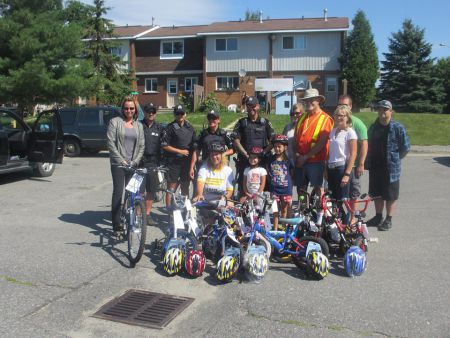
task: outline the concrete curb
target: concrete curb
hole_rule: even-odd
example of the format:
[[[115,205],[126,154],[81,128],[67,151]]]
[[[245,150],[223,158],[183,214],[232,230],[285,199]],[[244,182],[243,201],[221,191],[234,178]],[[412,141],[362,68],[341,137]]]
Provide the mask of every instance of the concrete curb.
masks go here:
[[[450,145],[444,146],[436,145],[428,146],[424,146],[415,145],[411,146],[411,153],[415,153],[424,154],[426,153],[431,154],[437,153],[450,154]]]

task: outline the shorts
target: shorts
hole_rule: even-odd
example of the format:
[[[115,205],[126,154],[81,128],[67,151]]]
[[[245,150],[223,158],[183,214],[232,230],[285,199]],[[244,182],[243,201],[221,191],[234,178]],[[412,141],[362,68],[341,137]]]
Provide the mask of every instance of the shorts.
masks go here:
[[[191,180],[189,171],[191,159],[190,157],[184,157],[182,158],[172,158],[168,159],[166,165],[168,169],[167,174],[167,182],[170,183],[188,182]]]
[[[349,197],[351,200],[355,200],[358,199],[361,194],[361,177],[356,177],[356,168],[353,168],[352,170],[352,174],[350,177],[350,190]]]
[[[398,199],[399,193],[400,181],[390,182],[389,175],[386,169],[382,168],[380,169],[375,169],[369,170],[369,194],[374,197],[381,196],[383,200],[388,201],[394,201]]]
[[[324,162],[313,162],[311,163],[307,163],[301,168],[295,168],[295,176],[296,186],[299,188],[303,187],[307,187],[310,182],[313,187],[323,187],[324,175]]]
[[[277,202],[281,202],[279,201],[289,204],[293,203],[292,202],[292,196],[290,195],[275,195],[274,193],[273,197]]]

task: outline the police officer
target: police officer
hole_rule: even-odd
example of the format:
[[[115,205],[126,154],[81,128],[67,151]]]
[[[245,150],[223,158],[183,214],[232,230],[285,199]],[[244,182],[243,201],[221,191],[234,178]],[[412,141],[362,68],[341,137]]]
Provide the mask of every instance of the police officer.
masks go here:
[[[271,147],[270,141],[275,133],[270,122],[266,119],[259,116],[259,111],[260,107],[257,98],[253,96],[249,96],[246,101],[246,107],[248,116],[240,119],[236,124],[233,132],[234,146],[238,154],[236,167],[238,178],[238,186],[243,187],[243,173],[248,164],[249,151],[253,147],[260,147],[264,149],[263,158],[263,164],[264,162],[264,157],[270,153]],[[242,187],[239,192],[242,197],[243,191]]]
[[[161,158],[161,134],[164,126],[156,121],[157,108],[151,103],[147,103],[144,107],[144,118],[141,122],[144,130],[145,146],[144,154],[142,160],[142,165],[147,168],[155,168],[160,164]],[[154,225],[157,223],[151,218],[150,214],[153,202],[155,199],[156,189],[158,186],[158,181],[157,172],[150,170],[146,178],[146,201],[147,223],[150,225]]]
[[[178,105],[174,107],[174,114],[175,120],[169,124],[163,131],[161,141],[161,147],[165,152],[165,156],[168,169],[167,178],[167,185],[168,189],[175,191],[180,184],[182,194],[187,196],[189,192],[190,176],[189,170],[193,153],[196,148],[196,137],[194,128],[186,119],[186,113],[183,105]],[[171,203],[171,195],[166,193],[166,204],[168,207]]]
[[[207,115],[208,124],[208,128],[206,128],[201,131],[197,140],[197,150],[193,154],[191,163],[190,174],[191,178],[194,179],[195,173],[195,166],[197,166],[197,172],[201,165],[208,157],[210,148],[213,143],[226,145],[227,149],[223,155],[229,156],[233,154],[234,152],[231,139],[227,134],[225,130],[219,127],[220,123],[220,115],[212,109]],[[197,161],[200,157],[201,152],[201,161]]]

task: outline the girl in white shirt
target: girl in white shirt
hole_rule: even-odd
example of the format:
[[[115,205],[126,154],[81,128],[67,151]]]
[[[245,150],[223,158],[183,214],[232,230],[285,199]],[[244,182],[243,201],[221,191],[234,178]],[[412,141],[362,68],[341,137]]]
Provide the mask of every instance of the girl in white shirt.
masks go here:
[[[351,116],[351,109],[347,106],[342,105],[337,107],[334,113],[334,127],[329,136],[329,156],[327,164],[328,185],[328,189],[331,190],[333,198],[337,199],[348,198],[349,196],[349,183],[352,172],[353,165],[355,161],[357,150],[357,137],[356,133],[351,127],[352,123]]]
[[[241,204],[248,198],[252,198],[254,194],[263,192],[265,187],[267,173],[266,169],[260,166],[260,162],[263,149],[259,147],[253,147],[249,153],[249,166],[244,171],[244,182],[243,180],[244,195],[240,199]]]

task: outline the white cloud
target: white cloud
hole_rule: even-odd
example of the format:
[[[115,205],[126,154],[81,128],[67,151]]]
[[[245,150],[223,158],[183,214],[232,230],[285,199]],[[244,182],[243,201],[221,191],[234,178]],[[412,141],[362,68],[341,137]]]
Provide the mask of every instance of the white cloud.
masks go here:
[[[151,25],[153,16],[155,19],[155,24],[160,26],[209,24],[215,21],[226,21],[231,11],[223,1],[205,0],[109,0],[105,0],[105,6],[111,8],[106,15],[106,18],[110,19],[117,25]],[[81,0],[81,2],[93,5],[93,0]]]

